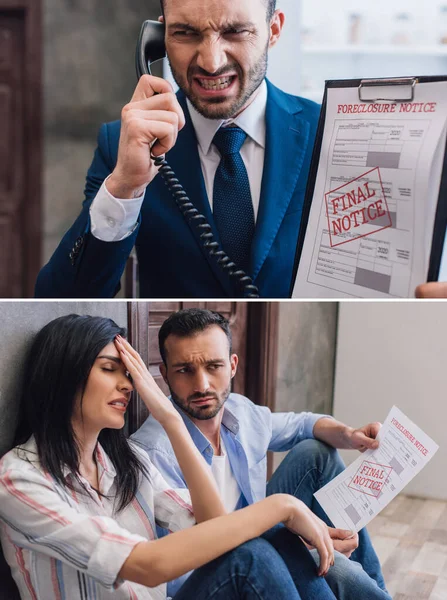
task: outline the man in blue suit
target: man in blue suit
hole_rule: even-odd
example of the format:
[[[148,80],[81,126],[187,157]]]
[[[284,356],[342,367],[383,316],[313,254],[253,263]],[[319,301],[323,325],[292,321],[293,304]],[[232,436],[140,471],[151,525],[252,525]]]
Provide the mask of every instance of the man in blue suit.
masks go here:
[[[284,22],[284,13],[276,8],[275,0],[165,0],[162,5],[166,31],[166,47],[172,70],[181,91],[175,97],[169,82],[150,76],[142,77],[129,104],[123,109],[121,121],[102,126],[94,159],[88,173],[82,212],[38,277],[35,294],[40,297],[114,297],[127,260],[134,244],[138,253],[140,297],[203,298],[236,297],[242,292],[203,246],[198,229],[185,221],[150,157],[167,153],[167,160],[197,208],[207,219],[216,238],[233,261],[251,276],[262,297],[275,298],[288,297],[306,185],[319,113],[318,104],[282,92],[265,79],[268,51],[279,39]]]

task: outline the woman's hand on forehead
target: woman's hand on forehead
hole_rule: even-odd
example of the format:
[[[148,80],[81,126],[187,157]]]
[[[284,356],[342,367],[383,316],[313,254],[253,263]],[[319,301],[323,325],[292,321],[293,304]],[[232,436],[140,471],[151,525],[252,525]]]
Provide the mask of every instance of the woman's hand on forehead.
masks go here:
[[[120,354],[121,359],[124,365],[132,379],[133,385],[153,417],[163,425],[175,418],[176,420],[181,418],[171,402],[161,390],[148,370],[144,362],[138,352],[121,336],[117,336],[115,340],[115,344]]]

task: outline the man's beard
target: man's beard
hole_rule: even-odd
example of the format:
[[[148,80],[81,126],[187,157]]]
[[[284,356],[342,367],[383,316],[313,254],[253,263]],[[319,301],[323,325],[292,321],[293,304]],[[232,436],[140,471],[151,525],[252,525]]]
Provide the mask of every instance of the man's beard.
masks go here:
[[[172,64],[170,64],[173,76],[179,88],[183,91],[194,107],[203,117],[210,119],[228,119],[233,117],[240,112],[263,81],[266,75],[268,63],[268,45],[257,63],[253,66],[245,77],[240,66],[236,63],[226,66],[223,70],[212,74],[206,72],[199,68],[188,69],[187,79],[190,83],[194,75],[213,76],[222,77],[227,73],[236,71],[240,87],[240,93],[232,102],[229,106],[216,109],[217,105],[227,103],[228,99],[224,97],[205,100],[201,99],[191,91],[191,87],[186,85],[186,81],[183,76],[173,68]]]
[[[231,391],[231,380],[226,390],[222,394],[212,393],[196,393],[190,396],[185,400],[176,395],[170,386],[169,387],[172,399],[176,405],[191,417],[200,420],[208,420],[214,418],[219,413],[229,396]],[[215,398],[218,402],[211,407],[207,406],[199,407],[201,406],[195,407],[193,403],[194,400],[199,400],[202,398],[208,398],[210,397]]]

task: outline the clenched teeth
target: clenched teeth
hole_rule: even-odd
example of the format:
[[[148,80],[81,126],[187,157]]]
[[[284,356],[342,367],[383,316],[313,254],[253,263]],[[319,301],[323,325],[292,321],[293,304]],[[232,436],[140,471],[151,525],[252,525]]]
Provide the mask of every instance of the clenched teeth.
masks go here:
[[[232,81],[232,77],[227,77],[223,78],[218,78],[213,80],[205,79],[199,79],[199,83],[204,89],[211,90],[223,90],[229,87]]]

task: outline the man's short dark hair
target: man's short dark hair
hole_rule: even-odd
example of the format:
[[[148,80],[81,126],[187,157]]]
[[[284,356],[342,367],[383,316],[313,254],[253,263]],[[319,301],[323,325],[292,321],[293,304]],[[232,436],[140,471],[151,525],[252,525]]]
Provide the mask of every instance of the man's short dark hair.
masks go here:
[[[269,23],[274,14],[276,9],[277,0],[263,0],[267,7],[267,20]],[[164,16],[164,12],[165,8],[166,0],[160,0],[161,8],[162,15]]]
[[[174,335],[180,337],[191,337],[207,329],[212,326],[216,326],[220,327],[227,337],[229,344],[229,353],[232,354],[232,338],[229,321],[224,316],[217,312],[205,309],[193,308],[178,311],[169,316],[161,327],[158,333],[160,354],[165,365],[166,365],[166,356],[165,341],[169,335]]]

